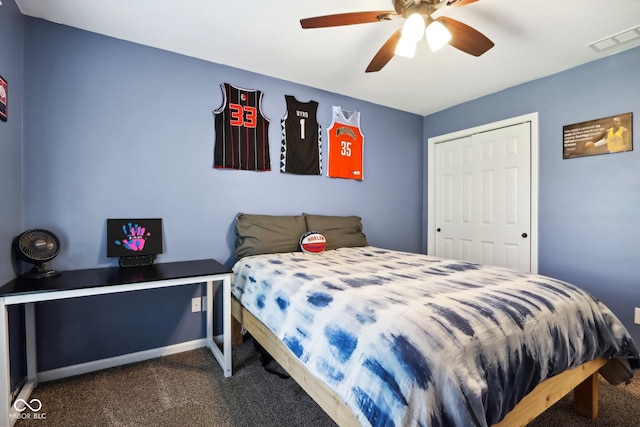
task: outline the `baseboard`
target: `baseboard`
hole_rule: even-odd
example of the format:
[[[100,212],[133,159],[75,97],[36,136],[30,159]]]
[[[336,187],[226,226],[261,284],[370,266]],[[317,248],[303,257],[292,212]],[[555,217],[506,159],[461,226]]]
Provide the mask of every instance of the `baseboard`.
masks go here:
[[[207,342],[205,338],[190,341],[168,346],[137,352],[109,358],[63,367],[46,371],[37,372],[37,382],[45,382],[105,369],[155,358],[192,350],[207,346]]]

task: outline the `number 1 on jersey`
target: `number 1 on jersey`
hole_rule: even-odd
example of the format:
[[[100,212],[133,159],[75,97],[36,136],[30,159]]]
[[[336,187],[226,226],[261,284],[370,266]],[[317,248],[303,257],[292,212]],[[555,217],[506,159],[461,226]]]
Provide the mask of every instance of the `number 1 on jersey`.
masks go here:
[[[301,140],[305,140],[305,118],[300,118],[300,138]]]

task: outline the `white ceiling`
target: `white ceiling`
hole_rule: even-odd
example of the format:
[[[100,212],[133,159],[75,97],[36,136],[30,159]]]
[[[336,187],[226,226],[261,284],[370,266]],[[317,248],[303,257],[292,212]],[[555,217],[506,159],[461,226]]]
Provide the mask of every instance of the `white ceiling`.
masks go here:
[[[409,112],[424,115],[640,45],[640,30],[632,30],[640,25],[640,0],[481,0],[463,7],[442,9],[433,14],[451,17],[475,28],[494,42],[495,46],[481,57],[474,57],[449,46],[432,53],[424,40],[419,43],[415,59],[394,57],[380,72],[364,73],[373,56],[394,31],[402,26],[403,19],[349,26],[317,29],[300,29],[300,18],[359,11],[393,10],[391,0],[256,0],[234,1],[208,0],[15,0],[23,14],[74,27],[286,80]],[[587,44],[624,32],[611,48],[598,52]]]

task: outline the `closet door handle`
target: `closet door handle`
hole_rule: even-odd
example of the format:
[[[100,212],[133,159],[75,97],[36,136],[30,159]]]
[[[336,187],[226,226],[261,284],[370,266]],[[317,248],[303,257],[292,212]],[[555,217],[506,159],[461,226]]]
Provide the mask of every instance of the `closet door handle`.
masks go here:
[[[439,228],[437,228],[436,231],[439,232],[442,230]]]
[[[521,236],[524,238],[527,238],[528,236],[526,232],[524,234],[523,232]]]

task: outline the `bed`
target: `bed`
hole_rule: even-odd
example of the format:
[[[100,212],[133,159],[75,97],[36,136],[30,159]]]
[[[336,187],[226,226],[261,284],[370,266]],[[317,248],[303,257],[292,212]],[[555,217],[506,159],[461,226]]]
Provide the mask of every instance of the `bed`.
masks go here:
[[[291,217],[240,215],[237,222],[236,261],[232,283],[232,315],[339,425],[387,426],[459,426],[524,425],[575,387],[574,408],[589,418],[597,415],[597,373],[615,385],[630,380],[640,364],[638,350],[625,328],[605,305],[577,287],[551,278],[488,266],[369,246],[359,217],[335,217],[305,214]],[[326,235],[328,249],[318,255],[300,252],[296,244],[300,236],[310,229]]]

